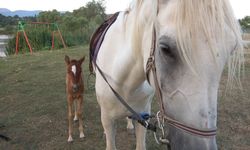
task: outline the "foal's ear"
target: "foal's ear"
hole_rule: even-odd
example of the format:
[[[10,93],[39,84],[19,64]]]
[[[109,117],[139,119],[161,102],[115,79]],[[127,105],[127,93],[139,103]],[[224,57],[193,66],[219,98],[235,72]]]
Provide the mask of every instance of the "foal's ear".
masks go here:
[[[67,65],[70,64],[70,60],[69,56],[65,55],[65,61]]]
[[[85,56],[83,56],[79,61],[81,65],[84,61],[85,59]]]

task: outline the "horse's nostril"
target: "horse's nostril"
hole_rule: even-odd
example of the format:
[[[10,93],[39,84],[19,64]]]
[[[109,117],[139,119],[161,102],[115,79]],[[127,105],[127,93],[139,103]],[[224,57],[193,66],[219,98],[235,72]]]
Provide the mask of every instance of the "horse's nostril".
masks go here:
[[[75,83],[73,86],[73,92],[76,92],[78,89],[78,87]]]

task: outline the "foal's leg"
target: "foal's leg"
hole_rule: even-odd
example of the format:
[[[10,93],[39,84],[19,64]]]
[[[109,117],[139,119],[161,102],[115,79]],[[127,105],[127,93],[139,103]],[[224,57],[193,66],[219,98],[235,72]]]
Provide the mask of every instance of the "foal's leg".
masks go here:
[[[142,125],[137,122],[135,123],[136,129],[135,127],[136,133],[136,150],[146,150],[145,140],[146,134],[146,130]]]
[[[134,134],[134,129],[133,120],[128,118],[129,117],[126,117],[127,123],[127,130],[129,134]]]
[[[106,136],[106,150],[116,150],[115,141],[115,133],[114,120],[109,117],[106,115],[104,114],[106,113],[101,112],[101,119],[104,130],[104,132]]]
[[[77,116],[79,120],[79,126],[80,138],[84,138],[85,136],[83,132],[83,127],[82,114],[82,110],[83,96],[79,96],[81,97],[77,100]]]
[[[74,101],[74,105],[75,111],[74,121],[77,121],[78,120],[77,113],[77,103],[78,102]]]
[[[130,119],[127,117],[126,116],[127,124],[127,129],[129,130],[133,130],[134,129],[134,125],[133,124],[132,119]]]
[[[69,95],[67,101],[68,99],[68,128],[69,126],[68,131],[69,137],[68,138],[68,142],[72,142],[73,140],[72,135],[73,129],[72,125],[73,117],[73,111],[72,110],[73,98],[70,96]]]

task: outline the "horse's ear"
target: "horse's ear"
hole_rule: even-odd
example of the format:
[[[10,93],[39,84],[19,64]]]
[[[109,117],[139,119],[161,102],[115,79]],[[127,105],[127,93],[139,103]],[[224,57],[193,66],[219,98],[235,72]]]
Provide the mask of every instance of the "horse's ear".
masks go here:
[[[70,64],[70,60],[69,56],[65,55],[65,61],[67,65]]]
[[[81,65],[84,61],[85,59],[85,56],[83,56],[79,61]]]

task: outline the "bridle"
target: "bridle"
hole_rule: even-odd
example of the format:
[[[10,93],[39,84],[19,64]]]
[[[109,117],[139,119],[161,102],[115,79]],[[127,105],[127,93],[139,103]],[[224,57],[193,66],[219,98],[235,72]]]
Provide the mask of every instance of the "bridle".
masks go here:
[[[190,134],[207,138],[216,136],[216,128],[214,129],[201,129],[194,127],[189,126],[168,116],[166,113],[162,97],[162,92],[160,88],[159,83],[157,78],[155,60],[156,41],[156,31],[155,27],[153,27],[153,31],[152,42],[150,51],[150,55],[147,61],[146,66],[146,76],[149,83],[151,84],[149,80],[150,72],[151,70],[152,72],[154,85],[155,87],[155,92],[158,103],[160,107],[160,113],[161,119],[169,125],[170,125],[175,128],[180,129],[183,131],[185,131]]]
[[[151,47],[150,51],[150,55],[147,61],[146,66],[146,73],[147,81],[151,84],[149,80],[150,72],[152,72],[155,90],[157,100],[160,107],[160,111],[157,114],[158,125],[161,130],[163,131],[163,136],[164,134],[164,123],[165,123],[177,129],[179,129],[193,135],[202,137],[203,138],[210,138],[216,136],[216,128],[204,129],[202,129],[186,125],[186,124],[179,121],[167,115],[165,109],[162,97],[162,92],[160,88],[159,83],[157,78],[155,61],[156,41],[156,30],[154,26],[153,29],[153,33]],[[126,109],[132,114],[132,116],[128,116],[132,119],[136,120],[147,129],[151,130],[155,132],[156,132],[156,127],[148,122],[147,120],[153,117],[148,114],[137,113],[136,111],[127,104],[125,100],[111,85],[108,81],[105,75],[105,74],[97,64],[96,62],[93,62],[94,66],[96,67],[100,74],[116,97],[118,101],[123,104]],[[157,15],[159,11],[159,5],[157,9]],[[167,141],[169,140],[165,139],[163,139]],[[167,137],[162,137],[165,138]],[[167,143],[169,142],[164,142]]]

